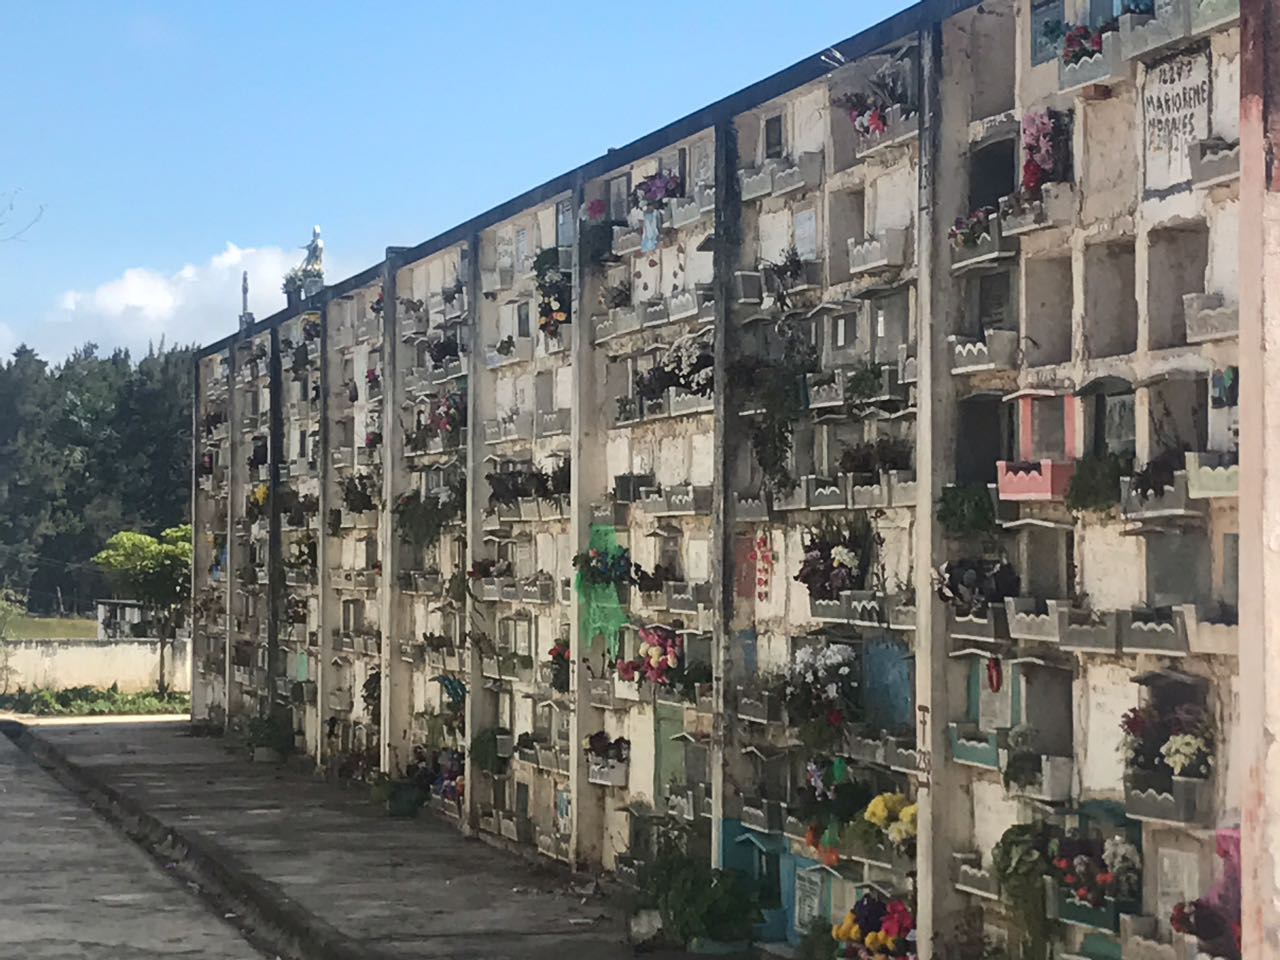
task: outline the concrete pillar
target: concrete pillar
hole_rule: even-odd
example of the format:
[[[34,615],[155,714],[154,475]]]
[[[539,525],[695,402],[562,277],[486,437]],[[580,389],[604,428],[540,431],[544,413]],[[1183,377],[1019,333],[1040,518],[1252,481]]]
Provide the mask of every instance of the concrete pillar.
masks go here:
[[[948,932],[948,920],[960,906],[949,880],[950,860],[958,825],[964,824],[965,802],[955,766],[947,763],[948,677],[950,666],[944,609],[931,588],[931,573],[946,556],[940,528],[933,520],[934,507],[943,486],[953,480],[955,405],[947,342],[955,292],[950,272],[946,227],[960,213],[968,194],[965,168],[971,71],[967,58],[953,57],[944,63],[944,23],[935,23],[921,38],[921,74],[922,116],[917,247],[917,346],[920,375],[917,387],[917,470],[918,490],[913,579],[918,605],[915,660],[916,668],[917,740],[925,773],[918,793],[917,894],[918,947],[921,960],[927,960]]]
[[[480,486],[484,473],[483,417],[487,411],[479,404],[482,376],[485,390],[491,392],[482,361],[484,346],[481,334],[481,264],[482,234],[476,233],[469,239],[468,310],[466,319],[470,345],[464,361],[467,372],[467,442],[465,458],[466,482],[466,564],[468,571],[473,567],[482,537],[481,511],[484,501],[480,494]],[[479,650],[471,639],[474,625],[483,622],[473,594],[469,588],[464,604],[463,614],[464,672],[467,691],[465,705],[465,735],[468,739],[464,756],[464,780],[465,788],[461,827],[464,834],[470,835],[476,793],[469,739],[478,731],[479,715],[477,704],[483,695]]]
[[[570,433],[572,438],[571,453],[570,540],[574,552],[586,549],[591,537],[591,503],[605,499],[611,483],[606,456],[609,411],[600,403],[603,359],[592,346],[591,306],[599,292],[598,278],[591,276],[592,265],[582,261],[582,223],[577,231],[572,277],[573,298],[572,323],[568,328],[574,377]],[[577,598],[575,582],[570,608],[570,643],[574,676],[571,682],[574,700],[570,732],[573,757],[570,767],[570,790],[573,802],[570,851],[576,866],[599,864],[603,857],[604,792],[590,787],[587,781],[587,756],[579,746],[592,731],[603,728],[599,709],[593,706],[586,686],[590,675],[584,662],[590,651],[582,636],[584,612]],[[583,200],[583,185],[580,180],[574,188],[574,209],[580,210]]]
[[[1280,957],[1280,749],[1275,741],[1280,731],[1280,590],[1280,413],[1272,405],[1280,394],[1280,174],[1275,165],[1274,149],[1280,134],[1280,10],[1274,0],[1241,0],[1241,128],[1239,332],[1241,473],[1239,487],[1240,713],[1253,721],[1241,724],[1246,779],[1241,788],[1243,883],[1242,944],[1245,958]]]
[[[412,664],[406,663],[399,657],[399,642],[408,636],[401,618],[403,612],[399,582],[400,570],[399,536],[393,514],[395,499],[404,492],[403,475],[403,434],[398,422],[404,391],[404,378],[399,366],[399,343],[397,319],[397,280],[400,263],[395,248],[388,248],[383,264],[382,357],[383,398],[382,431],[382,501],[379,528],[379,551],[382,567],[379,589],[379,621],[381,628],[380,768],[388,773],[402,772],[410,757],[410,724],[412,712]]]
[[[319,369],[320,383],[318,473],[317,575],[318,603],[318,669],[316,678],[318,730],[314,758],[317,764],[323,763],[330,753],[327,732],[329,713],[328,706],[333,672],[329,659],[333,651],[330,635],[332,625],[340,621],[340,613],[334,609],[333,587],[331,573],[332,545],[328,530],[328,513],[335,503],[330,483],[332,470],[330,408],[332,381],[329,371],[331,303],[326,299],[320,307]]]
[[[265,713],[291,724],[291,712],[288,704],[279,703],[276,687],[282,661],[282,654],[279,633],[288,620],[284,615],[285,587],[283,579],[279,470],[285,447],[283,440],[283,393],[281,377],[280,328],[276,325],[270,329],[268,459],[269,464],[268,487],[269,491],[267,587],[266,592],[268,627],[267,656],[268,689]]]
[[[726,506],[731,478],[726,426],[729,422],[727,370],[727,359],[735,345],[730,342],[736,330],[728,321],[734,269],[739,257],[741,204],[738,177],[738,147],[735,123],[731,117],[716,124],[714,169],[716,197],[713,272],[715,283],[714,400],[715,432],[713,446],[715,465],[712,496],[711,590],[717,600],[713,608],[713,677],[714,723],[708,759],[712,793],[711,865],[722,867],[725,788],[726,686],[733,658],[731,627],[734,601],[733,544]]]

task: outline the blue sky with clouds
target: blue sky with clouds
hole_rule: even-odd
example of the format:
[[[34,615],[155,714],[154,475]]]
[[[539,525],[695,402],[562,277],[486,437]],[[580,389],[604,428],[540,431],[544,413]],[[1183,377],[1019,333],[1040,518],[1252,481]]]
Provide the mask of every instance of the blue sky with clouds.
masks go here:
[[[269,3],[229,0],[213,3],[46,0],[3,4],[4,55],[0,60],[0,194],[14,202],[0,239],[44,211],[22,236],[0,242],[0,353],[25,341],[55,360],[86,339],[143,350],[149,341],[209,342],[232,330],[238,309],[240,270],[251,271],[251,306],[260,317],[283,305],[279,277],[296,261],[314,223],[323,226],[329,280],[338,279],[379,260],[386,245],[413,245],[517,193],[839,41],[909,5],[905,0],[812,0],[798,8],[772,0],[725,0],[652,8],[577,0],[516,3]]]

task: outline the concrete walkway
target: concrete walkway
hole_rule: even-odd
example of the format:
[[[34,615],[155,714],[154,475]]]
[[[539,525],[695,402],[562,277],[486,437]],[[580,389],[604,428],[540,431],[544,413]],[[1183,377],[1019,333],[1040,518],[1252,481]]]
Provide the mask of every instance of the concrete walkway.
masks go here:
[[[106,960],[189,957],[205,960],[262,960],[260,956],[231,925],[214,914],[184,885],[173,880],[149,857],[102,820],[4,737],[0,737],[0,957],[27,960]]]
[[[98,791],[97,806],[112,806],[126,829],[181,851],[174,859],[204,862],[203,877],[213,873],[230,892],[256,909],[254,923],[274,925],[294,933],[294,952],[313,960],[324,957],[558,960],[612,960],[632,956],[621,911],[600,896],[582,897],[564,872],[524,861],[461,835],[425,812],[417,821],[392,820],[370,803],[365,788],[345,788],[272,765],[250,763],[220,740],[189,737],[185,723],[54,724],[29,726],[25,746],[63,769],[63,776]]]

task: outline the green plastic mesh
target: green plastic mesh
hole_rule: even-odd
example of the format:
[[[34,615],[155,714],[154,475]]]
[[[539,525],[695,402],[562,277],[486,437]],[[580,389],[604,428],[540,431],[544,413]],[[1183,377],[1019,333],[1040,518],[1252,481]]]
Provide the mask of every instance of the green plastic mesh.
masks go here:
[[[617,586],[613,584],[589,584],[584,581],[584,573],[579,569],[576,580],[576,590],[580,601],[581,621],[581,636],[584,648],[596,646],[599,639],[603,638],[607,646],[609,657],[616,660],[620,653],[620,631],[629,620],[620,602]],[[613,526],[592,524],[589,548],[604,553],[612,553],[618,550],[616,534]]]

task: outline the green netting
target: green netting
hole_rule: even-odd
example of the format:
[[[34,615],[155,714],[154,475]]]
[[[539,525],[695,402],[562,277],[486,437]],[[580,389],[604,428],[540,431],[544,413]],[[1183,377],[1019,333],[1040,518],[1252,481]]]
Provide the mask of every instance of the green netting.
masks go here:
[[[589,584],[584,581],[584,571],[579,570],[576,579],[576,590],[580,600],[581,622],[581,637],[584,647],[594,647],[599,638],[604,638],[610,659],[616,659],[620,653],[620,630],[628,622],[628,618],[619,600],[618,589],[615,584]],[[611,554],[619,549],[614,528],[608,525],[593,524],[588,548]]]

